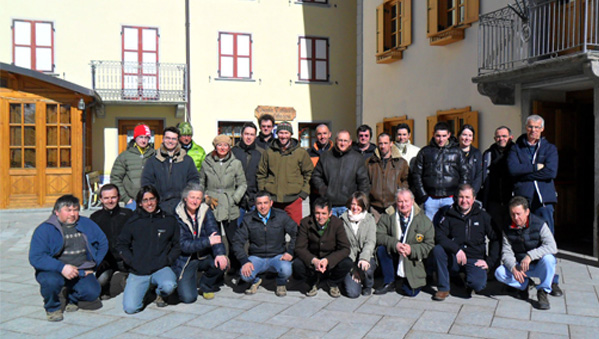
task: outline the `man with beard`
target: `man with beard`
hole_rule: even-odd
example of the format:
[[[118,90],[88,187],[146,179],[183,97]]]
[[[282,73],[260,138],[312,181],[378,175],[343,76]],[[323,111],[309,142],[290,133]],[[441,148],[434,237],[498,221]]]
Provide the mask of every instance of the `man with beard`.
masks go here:
[[[201,170],[202,164],[206,156],[206,153],[202,146],[198,145],[192,140],[193,132],[193,128],[189,122],[183,122],[177,125],[177,127],[180,131],[179,140],[181,147],[186,151],[187,155],[191,157],[194,162],[198,172]]]

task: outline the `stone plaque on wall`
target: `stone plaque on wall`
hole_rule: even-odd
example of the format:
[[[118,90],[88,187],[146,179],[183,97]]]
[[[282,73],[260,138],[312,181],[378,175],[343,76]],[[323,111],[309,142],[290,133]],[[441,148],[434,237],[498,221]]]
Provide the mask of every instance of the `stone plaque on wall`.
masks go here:
[[[272,114],[276,121],[290,121],[294,120],[296,116],[296,110],[292,107],[267,106],[266,106],[258,106],[255,110],[255,117],[258,118],[265,114]]]

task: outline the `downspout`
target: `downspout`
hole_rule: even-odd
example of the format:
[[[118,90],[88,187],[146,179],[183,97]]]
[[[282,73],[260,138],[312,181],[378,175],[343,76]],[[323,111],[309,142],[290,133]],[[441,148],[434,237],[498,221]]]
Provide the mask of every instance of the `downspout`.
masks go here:
[[[191,117],[190,113],[191,109],[191,99],[190,95],[191,91],[190,86],[190,35],[189,4],[189,0],[185,0],[185,23],[186,45],[186,72],[185,76],[186,94],[186,108],[185,121],[191,122]]]

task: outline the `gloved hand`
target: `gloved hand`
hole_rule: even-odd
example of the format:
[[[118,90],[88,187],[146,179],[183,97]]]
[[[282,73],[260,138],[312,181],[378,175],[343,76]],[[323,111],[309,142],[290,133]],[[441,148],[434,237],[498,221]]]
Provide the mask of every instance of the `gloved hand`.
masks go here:
[[[218,205],[218,199],[207,195],[205,197],[205,203],[210,206],[213,211]]]

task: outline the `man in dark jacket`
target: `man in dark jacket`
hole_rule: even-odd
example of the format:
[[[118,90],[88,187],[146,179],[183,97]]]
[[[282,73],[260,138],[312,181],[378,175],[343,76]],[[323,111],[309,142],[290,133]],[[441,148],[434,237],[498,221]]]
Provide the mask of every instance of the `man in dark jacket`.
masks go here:
[[[342,130],[337,133],[334,148],[322,154],[320,159],[314,170],[312,177],[311,184],[321,197],[327,198],[333,207],[331,212],[337,217],[347,210],[347,201],[352,193],[359,190],[368,195],[370,189],[370,182],[364,160],[361,155],[350,148],[352,143],[350,133],[346,130]]]
[[[254,209],[255,196],[258,191],[257,178],[257,172],[264,149],[257,147],[256,138],[257,127],[251,122],[243,125],[242,130],[242,139],[232,149],[233,154],[242,164],[247,183],[247,188],[244,196],[240,203],[240,216],[237,223],[240,227],[244,214]]]
[[[110,183],[102,186],[98,194],[102,205],[102,209],[95,212],[89,218],[98,224],[108,239],[109,247],[109,251],[97,269],[96,276],[102,288],[102,294],[101,299],[106,299],[114,297],[122,292],[124,288],[128,270],[119,254],[117,247],[117,240],[127,220],[132,216],[133,212],[127,208],[121,208],[119,205],[120,194],[117,186]]]
[[[310,289],[306,295],[310,297],[317,295],[318,285],[321,279],[327,279],[330,296],[336,298],[341,297],[339,286],[354,265],[349,257],[350,251],[350,245],[342,220],[332,215],[330,203],[325,198],[318,198],[313,204],[313,215],[304,218],[300,224],[296,243],[295,252],[297,257],[293,262],[293,271],[295,279],[306,281]]]
[[[274,136],[273,131],[275,125],[275,121],[274,117],[270,114],[262,114],[258,119],[258,126],[260,130],[260,133],[257,138],[256,143],[257,146],[265,150],[269,148],[276,139]]]
[[[283,210],[272,208],[273,202],[270,194],[264,191],[259,191],[256,196],[256,209],[246,214],[240,227],[235,236],[233,243],[233,249],[236,256],[242,266],[241,271],[241,279],[252,284],[244,293],[249,294],[255,294],[262,280],[258,275],[264,272],[277,272],[276,285],[276,296],[285,296],[287,292],[286,287],[287,281],[292,273],[292,260],[296,241],[297,225]],[[248,253],[246,253],[244,246],[249,241]],[[290,242],[286,243],[286,235],[290,236]]]
[[[181,148],[178,140],[179,132],[176,127],[167,127],[164,131],[163,142],[155,156],[148,160],[143,170],[141,181],[142,186],[152,185],[156,188],[161,199],[160,205],[160,209],[166,213],[173,214],[176,206],[180,200],[182,190],[190,182],[199,182],[199,174],[192,158],[186,155],[186,151]]]
[[[361,154],[364,160],[369,159],[374,153],[376,149],[376,145],[370,142],[372,135],[372,128],[367,125],[360,125],[356,131],[357,141],[352,145],[352,149]]]
[[[63,320],[63,310],[70,312],[75,311],[81,306],[81,302],[92,302],[98,300],[88,309],[96,309],[102,306],[98,298],[101,292],[101,288],[95,276],[94,272],[108,251],[108,242],[103,232],[94,222],[87,218],[79,216],[80,201],[72,195],[65,195],[57,199],[51,217],[36,228],[32,236],[29,253],[30,264],[35,268],[35,276],[40,286],[48,321],[55,322]],[[67,305],[61,305],[60,296],[66,287]]]
[[[310,149],[308,151],[310,157],[314,166],[316,166],[319,160],[321,154],[327,151],[333,147],[333,143],[331,139],[331,133],[329,127],[325,124],[321,124],[316,127],[316,137],[317,139]]]
[[[439,209],[445,206],[450,206],[453,202],[453,197],[456,192],[458,185],[467,183],[468,177],[468,168],[463,153],[459,147],[457,141],[451,138],[451,134],[448,123],[442,122],[438,122],[434,128],[434,134],[429,145],[422,148],[419,152],[414,163],[414,167],[410,169],[412,174],[413,181],[412,186],[417,202],[423,204],[423,208],[426,215],[432,221]]]
[[[538,115],[530,115],[526,121],[526,133],[520,136],[508,154],[508,169],[514,180],[514,195],[522,196],[528,199],[531,212],[545,220],[552,234],[554,234],[554,207],[557,202],[557,195],[554,183],[558,169],[558,152],[556,147],[541,136],[544,129],[544,119]],[[551,292],[553,296],[561,296],[562,292],[559,286],[559,276],[555,275]]]
[[[500,126],[495,130],[494,143],[483,154],[483,170],[482,187],[477,197],[482,203],[484,208],[500,228],[495,230],[496,234],[500,234],[502,227],[510,222],[509,217],[508,204],[512,197],[513,185],[513,179],[509,172],[507,158],[513,143],[513,136],[511,130],[505,126]]]
[[[531,214],[527,199],[517,195],[509,202],[509,207],[512,224],[504,226],[502,253],[502,264],[495,272],[496,279],[501,282],[519,290],[520,299],[528,300],[528,285],[531,277],[538,277],[541,283],[537,285],[537,308],[547,311],[550,307],[547,295],[552,289],[552,282],[555,275],[556,263],[555,255],[557,251],[555,240],[545,220]]]
[[[121,257],[130,268],[130,273],[128,277],[123,297],[123,310],[129,314],[139,312],[144,306],[144,297],[151,285],[156,285],[156,306],[161,307],[167,306],[164,299],[174,291],[177,286],[177,279],[170,266],[174,264],[180,253],[179,239],[180,235],[179,226],[175,217],[162,211],[158,206],[160,202],[160,197],[156,189],[152,186],[142,186],[136,198],[138,206],[135,214],[128,220],[120,234],[118,240],[117,248]]]
[[[437,244],[433,249],[433,259],[437,271],[438,289],[432,300],[443,301],[450,293],[450,273],[465,272],[467,292],[478,292],[485,288],[487,280],[487,271],[494,266],[499,257],[499,249],[498,238],[493,230],[491,218],[482,208],[479,203],[475,203],[474,190],[470,184],[459,185],[456,202],[446,211],[435,233],[435,239]],[[489,252],[487,256],[486,238],[489,238]]]
[[[371,186],[370,193],[370,197],[371,211],[378,222],[381,214],[394,212],[395,196],[396,191],[400,188],[408,188],[408,183],[409,167],[407,162],[401,155],[399,149],[393,146],[390,135],[386,133],[381,133],[378,137],[378,147],[374,155],[367,160],[366,165],[370,179]]]

